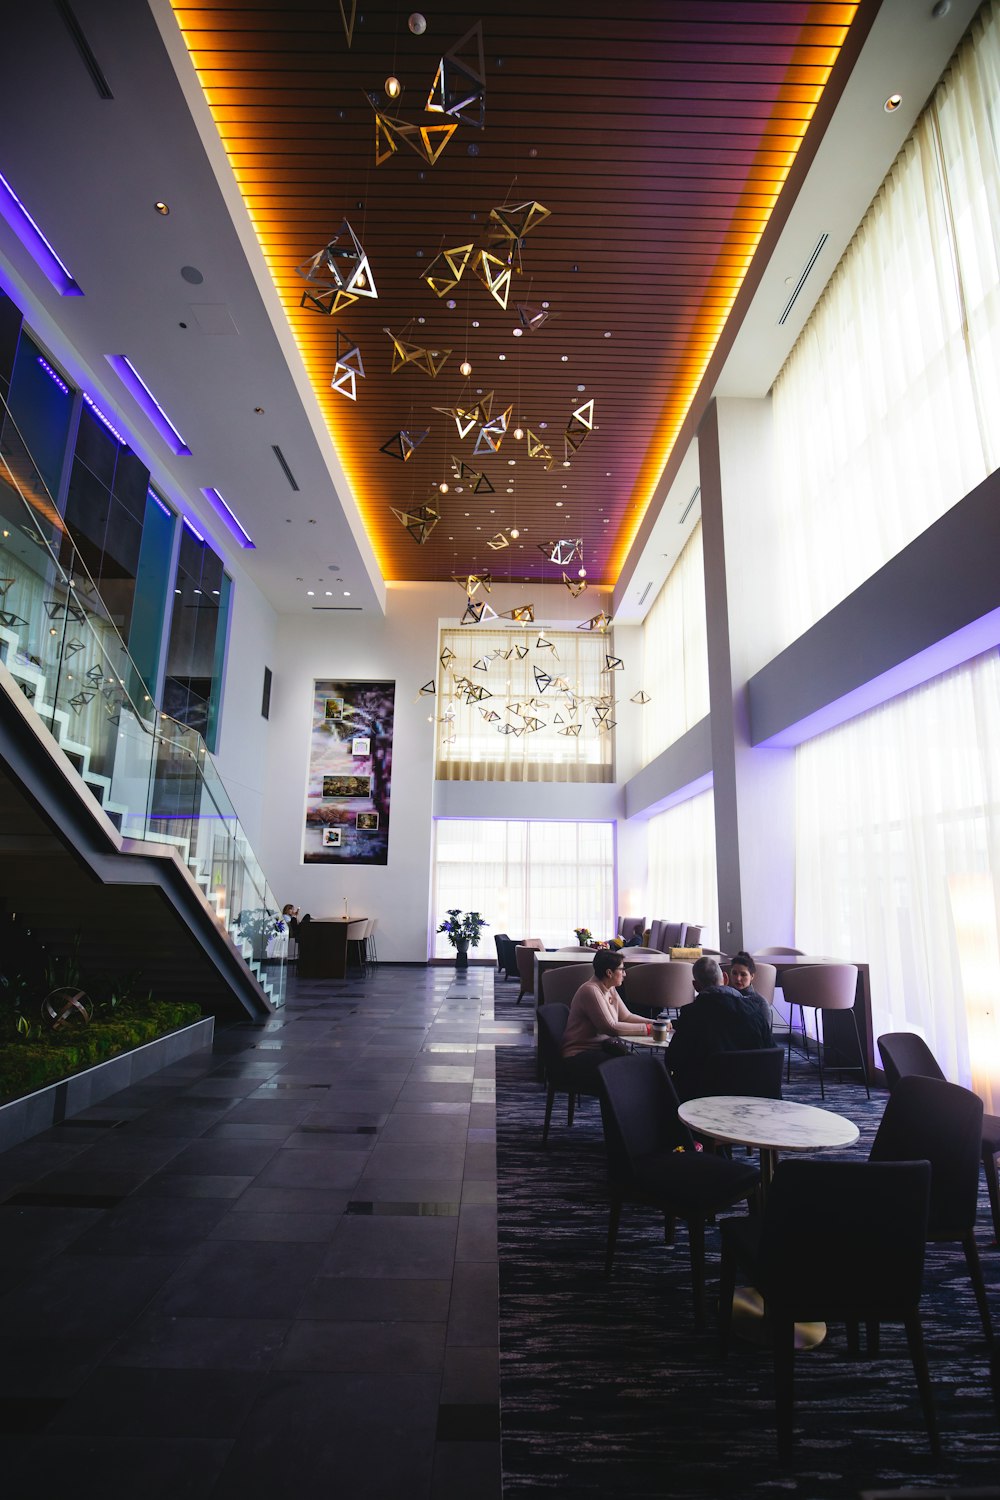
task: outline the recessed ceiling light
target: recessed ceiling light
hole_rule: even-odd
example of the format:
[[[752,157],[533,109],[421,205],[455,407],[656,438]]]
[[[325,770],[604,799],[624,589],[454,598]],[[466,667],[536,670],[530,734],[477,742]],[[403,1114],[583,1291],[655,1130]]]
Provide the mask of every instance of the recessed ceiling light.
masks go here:
[[[560,500],[560,501],[555,502],[557,508],[562,508],[564,502]]]
[[[351,595],[350,591],[345,590],[344,593],[344,597],[351,597]]]
[[[577,384],[577,391],[580,393],[584,392],[586,388],[584,384]]]
[[[568,362],[568,356],[564,354],[564,355],[561,356],[561,362]]]
[[[604,331],[603,337],[607,339],[612,337],[611,331]]]
[[[892,94],[884,102],[884,110],[888,113],[893,113],[899,108],[902,102],[902,96],[898,94]]]
[[[325,596],[330,597],[332,596],[332,591],[328,590],[326,591],[325,592]]]
[[[307,596],[309,597],[313,597],[316,591],[310,590],[307,591]]]
[[[523,333],[523,329],[520,327],[516,327],[512,329],[512,336],[516,338],[520,338]]]
[[[502,362],[506,360],[506,355],[503,353],[499,353],[498,359]]]
[[[163,200],[157,200],[154,204],[155,211],[162,216],[167,216],[171,212],[169,207]]]

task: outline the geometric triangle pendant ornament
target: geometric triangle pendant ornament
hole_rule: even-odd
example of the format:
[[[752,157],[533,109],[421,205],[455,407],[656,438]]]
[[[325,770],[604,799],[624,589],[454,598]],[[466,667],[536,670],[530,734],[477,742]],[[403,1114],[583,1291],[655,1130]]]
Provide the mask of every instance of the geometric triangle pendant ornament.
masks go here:
[[[401,430],[395,434],[380,447],[379,451],[404,462],[408,461],[415,449],[428,436],[429,428],[417,433]]]
[[[443,113],[477,128],[483,128],[485,115],[485,66],[482,22],[478,21],[441,58],[425,106],[428,112]]]

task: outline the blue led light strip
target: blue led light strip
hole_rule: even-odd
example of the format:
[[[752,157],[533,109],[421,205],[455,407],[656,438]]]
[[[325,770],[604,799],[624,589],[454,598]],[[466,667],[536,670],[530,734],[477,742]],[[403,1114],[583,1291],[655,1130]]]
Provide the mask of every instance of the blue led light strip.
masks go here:
[[[243,547],[247,549],[254,549],[255,545],[249,534],[240,523],[218,490],[213,487],[202,488],[203,495],[218,509],[223,520]]]
[[[140,407],[172,451],[179,456],[190,456],[191,451],[150,389],[126,355],[105,355],[107,360]]]
[[[122,446],[129,447],[128,441],[115,427],[86,391],[82,391],[83,401],[89,406],[95,416],[116,439]]]
[[[65,394],[69,395],[69,387],[63,380],[49,363],[40,355],[36,356],[37,364],[46,372],[61,391]]]
[[[83,296],[82,291],[68,269],[5,177],[0,173],[0,212],[43,273],[61,295]]]

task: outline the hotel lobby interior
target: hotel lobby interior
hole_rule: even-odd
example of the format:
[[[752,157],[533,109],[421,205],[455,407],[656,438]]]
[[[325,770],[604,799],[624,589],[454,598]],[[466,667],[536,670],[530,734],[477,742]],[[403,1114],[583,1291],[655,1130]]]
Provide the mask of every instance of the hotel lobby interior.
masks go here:
[[[944,1078],[1000,1116],[1000,480],[1000,0],[626,0],[623,6],[324,1],[42,0],[5,8],[0,97],[0,1103],[0,1448],[11,1489],[90,1496],[524,1496],[998,1496],[1000,1259],[985,1144],[966,1188],[984,1291],[959,1232],[930,1235],[919,1304],[941,1451],[930,1444],[903,1324],[871,1319],[860,1351],[840,1321],[795,1357],[794,1446],[779,1453],[768,1333],[718,1348],[720,1258],[743,1200],[707,1214],[704,1322],[684,1213],[667,1235],[659,1201],[626,1202],[608,1275],[609,1159],[598,1098],[556,1092],[547,1141],[543,1049],[558,973],[631,924],[645,943],[631,971],[685,965],[698,951],[776,959],[775,1041],[787,1047],[782,1099],[847,1122],[843,1141],[780,1148],[803,1162],[865,1163],[890,1099],[878,1036],[922,1037]],[[189,1007],[187,1028],[84,1072],[85,1044],[145,998]],[[793,1010],[796,974],[852,965],[848,1011]],[[732,1132],[691,1171],[760,1167],[772,1208],[767,1144]],[[83,1050],[44,1088],[25,1060],[41,1038]],[[487,924],[467,953],[447,929],[466,911]],[[836,1068],[857,1018],[861,1067]],[[537,952],[506,967],[504,937]]]

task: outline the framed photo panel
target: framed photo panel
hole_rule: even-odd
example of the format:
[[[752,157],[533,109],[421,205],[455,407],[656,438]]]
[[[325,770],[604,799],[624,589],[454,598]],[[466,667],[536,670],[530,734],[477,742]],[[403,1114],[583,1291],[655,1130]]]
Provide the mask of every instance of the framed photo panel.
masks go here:
[[[388,862],[395,682],[355,682],[325,679],[313,683],[308,785],[304,825],[303,862],[384,865]]]

